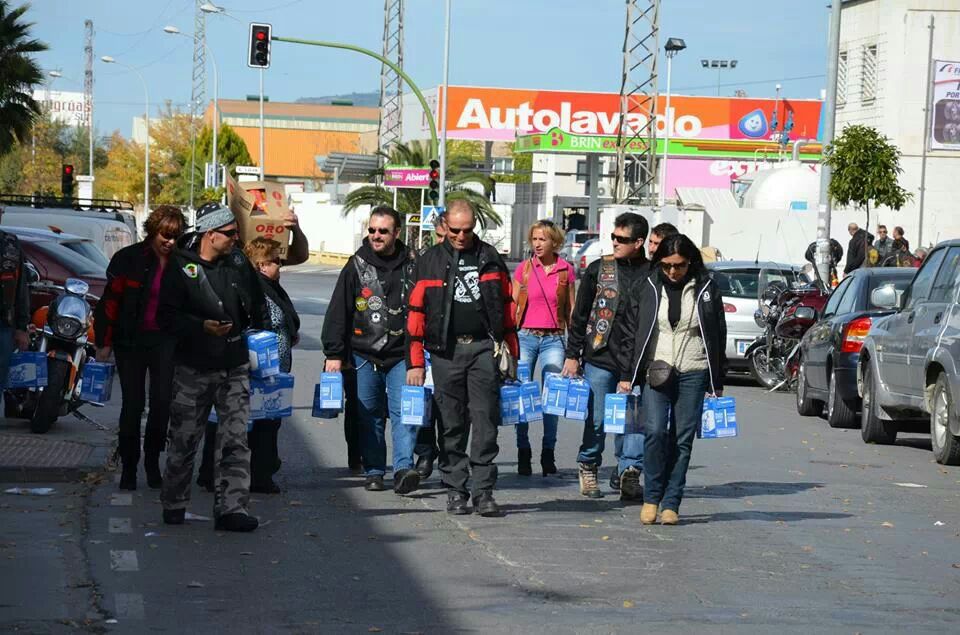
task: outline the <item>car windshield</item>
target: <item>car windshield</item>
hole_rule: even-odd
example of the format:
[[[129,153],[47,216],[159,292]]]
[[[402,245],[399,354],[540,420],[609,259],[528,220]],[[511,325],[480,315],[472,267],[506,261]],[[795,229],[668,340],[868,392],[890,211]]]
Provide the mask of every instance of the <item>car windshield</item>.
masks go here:
[[[577,251],[577,255],[579,256],[586,252],[587,249],[595,243],[597,242],[597,238],[593,238],[588,240],[581,245]]]
[[[65,247],[96,264],[102,266],[105,270],[109,264],[109,260],[103,252],[92,241],[86,240],[78,240],[60,243]]]
[[[742,269],[713,269],[714,277],[724,298],[745,298],[756,299],[759,288],[761,268],[744,268]],[[787,284],[792,277],[791,272],[768,269],[762,269],[765,279],[765,287],[772,282],[777,281]]]
[[[32,244],[35,248],[64,266],[74,275],[104,277],[106,268],[56,242],[50,241],[37,241]]]
[[[867,296],[868,310],[886,310],[886,307],[879,307],[873,304],[871,297],[873,290],[889,283],[893,284],[897,292],[897,296],[900,297],[910,284],[914,276],[908,276],[889,277],[883,276],[871,276]]]

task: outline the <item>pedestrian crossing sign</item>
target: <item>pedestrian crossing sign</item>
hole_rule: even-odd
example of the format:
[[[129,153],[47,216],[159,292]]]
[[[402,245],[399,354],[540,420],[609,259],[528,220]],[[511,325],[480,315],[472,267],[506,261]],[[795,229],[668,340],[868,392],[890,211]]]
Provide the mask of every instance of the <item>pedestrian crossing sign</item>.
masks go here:
[[[420,215],[422,228],[430,228],[434,226],[435,221],[440,215],[444,213],[445,208],[441,206],[422,206]]]

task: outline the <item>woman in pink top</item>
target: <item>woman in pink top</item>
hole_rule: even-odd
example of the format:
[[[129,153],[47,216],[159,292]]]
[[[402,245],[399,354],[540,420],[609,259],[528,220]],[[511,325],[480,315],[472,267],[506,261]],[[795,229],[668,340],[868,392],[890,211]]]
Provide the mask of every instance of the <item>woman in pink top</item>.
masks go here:
[[[539,358],[542,373],[552,372],[559,373],[564,362],[565,336],[575,298],[575,277],[572,265],[558,256],[557,251],[564,241],[564,232],[550,220],[539,220],[531,226],[528,235],[532,256],[517,267],[514,276],[513,294],[517,307],[516,323],[519,329],[520,360],[529,363],[532,377]],[[544,413],[541,464],[543,476],[557,473],[554,451],[557,437],[558,416]],[[516,429],[518,456],[518,474],[527,476],[532,474],[532,451],[528,434],[529,424],[517,424]]]

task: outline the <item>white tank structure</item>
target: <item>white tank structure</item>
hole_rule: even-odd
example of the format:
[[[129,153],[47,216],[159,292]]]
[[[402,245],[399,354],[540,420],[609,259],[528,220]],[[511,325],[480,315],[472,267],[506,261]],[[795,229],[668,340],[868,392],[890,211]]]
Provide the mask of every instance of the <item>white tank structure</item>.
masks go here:
[[[752,183],[745,193],[742,207],[771,210],[776,209],[801,211],[805,205],[806,211],[815,213],[818,205],[820,173],[814,171],[813,166],[799,162],[790,161],[773,169],[761,171],[753,174]]]

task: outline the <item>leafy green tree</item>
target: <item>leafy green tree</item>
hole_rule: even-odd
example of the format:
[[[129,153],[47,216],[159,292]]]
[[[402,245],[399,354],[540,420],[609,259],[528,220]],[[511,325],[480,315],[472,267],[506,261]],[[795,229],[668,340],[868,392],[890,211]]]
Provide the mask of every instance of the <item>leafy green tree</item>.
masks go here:
[[[7,0],[0,0],[0,155],[7,153],[17,141],[28,139],[34,120],[41,112],[40,104],[33,98],[33,91],[43,80],[42,70],[32,55],[47,50],[47,45],[31,37],[30,30],[33,24],[21,20],[30,6],[25,4],[11,11]]]
[[[893,143],[874,128],[861,125],[852,125],[845,128],[825,152],[823,162],[833,170],[828,191],[835,203],[844,206],[853,205],[866,211],[866,228],[870,222],[870,204],[886,206],[898,211],[913,195],[898,184],[898,177],[903,171],[899,164],[901,153]]]
[[[478,212],[478,222],[482,225],[498,226],[503,222],[489,201],[494,184],[493,178],[468,167],[477,162],[473,147],[462,142],[447,143],[446,202],[460,199],[470,201]],[[394,190],[377,185],[367,185],[347,194],[344,203],[344,215],[362,206],[393,205]],[[386,156],[388,165],[427,166],[431,160],[429,143],[412,142],[407,144],[399,143],[393,146]],[[397,210],[402,215],[419,213],[421,208],[421,189],[402,188],[397,190]],[[370,180],[382,175],[382,170],[370,174]]]
[[[252,165],[253,161],[244,140],[227,124],[220,124],[217,143],[218,153],[217,161],[226,166],[232,175],[236,178],[235,167],[239,165]],[[200,178],[197,182],[203,184],[203,167],[205,163],[212,162],[213,135],[212,128],[205,127],[198,133],[197,142],[196,167],[199,171]],[[189,155],[186,160],[189,164]]]

